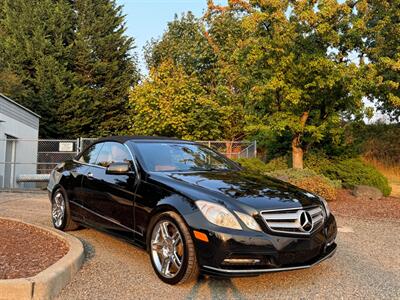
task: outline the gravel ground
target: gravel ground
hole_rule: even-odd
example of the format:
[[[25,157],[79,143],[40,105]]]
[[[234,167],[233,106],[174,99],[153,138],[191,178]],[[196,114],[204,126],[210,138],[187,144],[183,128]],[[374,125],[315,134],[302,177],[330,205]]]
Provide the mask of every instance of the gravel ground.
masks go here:
[[[194,283],[181,286],[169,286],[161,282],[153,272],[148,256],[145,252],[127,243],[91,229],[84,229],[71,233],[84,243],[86,252],[86,260],[82,268],[70,284],[66,286],[59,296],[59,299],[216,299],[253,299],[257,298],[288,299],[360,299],[400,299],[400,241],[399,236],[400,220],[383,220],[346,217],[338,214],[337,219],[339,227],[338,242],[338,251],[334,257],[311,269],[269,274],[256,277],[227,279],[203,278]],[[46,194],[0,193],[0,216],[8,216],[43,225],[50,226],[50,207]]]

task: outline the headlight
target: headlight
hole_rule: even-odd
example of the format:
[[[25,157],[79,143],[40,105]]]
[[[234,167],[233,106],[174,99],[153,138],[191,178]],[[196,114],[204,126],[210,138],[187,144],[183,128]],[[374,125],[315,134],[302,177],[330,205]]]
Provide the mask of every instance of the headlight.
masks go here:
[[[327,202],[324,198],[320,197],[321,202],[322,202],[325,209],[326,215],[328,218],[330,215],[330,210],[329,206]]]
[[[206,201],[199,200],[195,202],[197,206],[208,221],[214,224],[219,226],[224,227],[235,229],[242,230],[242,228],[238,221],[233,214],[224,207],[220,205]]]
[[[247,227],[253,230],[260,231],[262,231],[260,227],[256,221],[253,217],[244,213],[239,212],[235,211],[235,213],[242,221]]]

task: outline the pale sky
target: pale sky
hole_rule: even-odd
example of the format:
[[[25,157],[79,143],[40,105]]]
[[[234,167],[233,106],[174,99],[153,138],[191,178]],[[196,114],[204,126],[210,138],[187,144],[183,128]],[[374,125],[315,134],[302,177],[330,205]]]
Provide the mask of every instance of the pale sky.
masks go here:
[[[117,0],[118,4],[123,5],[123,11],[126,16],[127,34],[135,39],[135,42],[137,47],[136,52],[139,56],[140,65],[142,72],[146,72],[143,60],[142,51],[143,46],[152,38],[160,38],[167,26],[168,22],[173,20],[175,14],[180,15],[185,12],[190,11],[195,15],[201,17],[207,6],[207,0]],[[215,0],[215,4],[226,4],[228,0]]]

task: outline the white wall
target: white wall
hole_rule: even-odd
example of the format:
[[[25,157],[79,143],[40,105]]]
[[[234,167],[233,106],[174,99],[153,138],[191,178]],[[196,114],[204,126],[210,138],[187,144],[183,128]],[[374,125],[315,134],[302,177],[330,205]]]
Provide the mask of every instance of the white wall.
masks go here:
[[[6,115],[0,111],[0,135],[0,188],[3,187],[4,177],[4,167],[6,143],[6,134],[17,138],[16,147],[16,157],[15,161],[19,163],[15,165],[14,174],[14,179],[16,179],[19,174],[36,174],[37,146],[37,141],[33,141],[38,139],[38,130],[32,127],[18,121]],[[30,140],[32,141],[21,141],[24,139]],[[18,186],[14,181],[14,187]]]

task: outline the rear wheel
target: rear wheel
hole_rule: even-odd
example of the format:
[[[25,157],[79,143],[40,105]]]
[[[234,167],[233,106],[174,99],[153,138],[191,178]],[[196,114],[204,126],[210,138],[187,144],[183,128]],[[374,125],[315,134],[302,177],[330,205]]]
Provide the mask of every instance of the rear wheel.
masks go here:
[[[187,226],[179,215],[172,211],[162,213],[155,218],[152,223],[149,244],[149,251],[152,265],[156,273],[161,280],[169,284],[178,284],[194,280],[198,277],[199,271],[194,245]]]
[[[72,220],[70,210],[69,203],[65,193],[62,188],[58,188],[53,194],[51,203],[52,207],[51,209],[52,221],[54,227],[59,230],[68,231],[77,229],[79,226]]]

